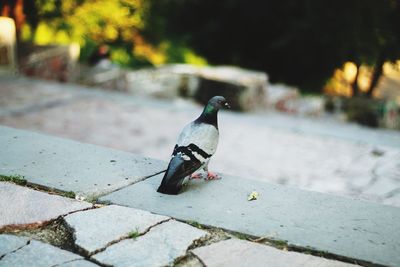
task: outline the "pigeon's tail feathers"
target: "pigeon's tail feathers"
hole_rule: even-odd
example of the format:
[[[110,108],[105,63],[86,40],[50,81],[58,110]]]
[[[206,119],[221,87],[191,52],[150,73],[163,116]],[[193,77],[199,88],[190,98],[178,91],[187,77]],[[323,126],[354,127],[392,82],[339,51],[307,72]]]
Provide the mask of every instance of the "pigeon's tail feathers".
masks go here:
[[[167,194],[174,195],[178,194],[182,187],[182,184],[185,177],[184,170],[185,160],[181,157],[178,155],[172,158],[165,173],[161,183],[157,191],[157,192]]]
[[[174,195],[178,194],[182,187],[184,179],[189,175],[190,175],[202,166],[202,163],[194,157],[191,157],[182,153],[176,153],[172,158],[169,164],[162,181],[157,191],[161,193],[170,194],[174,194]]]
[[[176,186],[174,186],[166,184],[161,184],[157,190],[157,192],[164,194],[173,195],[177,195],[181,189]]]

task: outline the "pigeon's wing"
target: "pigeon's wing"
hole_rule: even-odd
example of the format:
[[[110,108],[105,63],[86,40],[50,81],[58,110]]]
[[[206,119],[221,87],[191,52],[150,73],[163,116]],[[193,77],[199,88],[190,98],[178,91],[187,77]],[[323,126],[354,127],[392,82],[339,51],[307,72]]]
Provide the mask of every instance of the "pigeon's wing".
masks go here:
[[[218,131],[214,126],[206,124],[200,124],[192,122],[184,128],[179,137],[166,172],[160,185],[157,191],[161,193],[172,194],[176,194],[180,191],[183,182],[186,176],[190,175],[203,166],[208,162],[211,156],[215,153],[218,142]]]
[[[192,159],[183,152],[177,152],[182,150],[182,147],[175,146],[173,156],[164,175],[162,182],[157,191],[161,193],[170,194],[177,194],[181,190],[183,182],[186,176],[190,175],[202,166],[202,162],[198,161],[192,154]]]

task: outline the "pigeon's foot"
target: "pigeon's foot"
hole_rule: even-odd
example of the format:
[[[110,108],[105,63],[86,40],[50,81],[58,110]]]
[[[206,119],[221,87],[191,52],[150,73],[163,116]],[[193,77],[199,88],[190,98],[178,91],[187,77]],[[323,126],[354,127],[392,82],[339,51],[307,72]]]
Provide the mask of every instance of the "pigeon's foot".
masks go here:
[[[221,177],[215,173],[211,172],[207,172],[207,176],[206,180],[217,180],[221,179]]]
[[[191,174],[189,178],[190,180],[197,179],[202,179],[202,174],[200,173],[195,173]]]

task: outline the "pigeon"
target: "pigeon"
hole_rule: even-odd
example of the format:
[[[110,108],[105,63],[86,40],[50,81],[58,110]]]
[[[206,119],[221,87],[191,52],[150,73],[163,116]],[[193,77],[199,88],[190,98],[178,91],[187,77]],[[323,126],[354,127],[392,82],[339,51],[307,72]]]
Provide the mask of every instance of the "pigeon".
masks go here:
[[[200,116],[197,119],[185,126],[178,138],[177,143],[174,148],[169,164],[161,183],[157,191],[166,194],[175,195],[179,193],[182,188],[186,177],[190,176],[190,179],[198,179],[202,176],[194,173],[198,170],[202,169],[207,172],[207,179],[211,180],[220,178],[216,174],[208,171],[208,164],[211,156],[216,152],[219,136],[217,116],[218,112],[221,108],[231,108],[224,97],[220,96],[213,96],[208,102]]]

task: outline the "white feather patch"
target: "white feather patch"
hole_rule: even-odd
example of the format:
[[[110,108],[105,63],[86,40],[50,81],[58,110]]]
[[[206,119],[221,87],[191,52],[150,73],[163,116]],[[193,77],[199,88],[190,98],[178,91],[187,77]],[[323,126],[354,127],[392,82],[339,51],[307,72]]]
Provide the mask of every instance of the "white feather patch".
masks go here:
[[[212,125],[203,123],[199,124],[192,123],[185,126],[177,141],[178,146],[187,146],[192,143],[196,145],[201,149],[208,154],[213,155],[217,148],[219,136],[218,130]],[[196,153],[195,157],[204,162],[204,158],[201,160],[202,156]]]
[[[195,151],[192,151],[192,153],[195,157],[197,159],[201,162],[202,162],[202,163],[206,161],[206,158],[205,158]]]
[[[186,161],[190,161],[190,157],[180,152],[177,154],[179,155]]]

